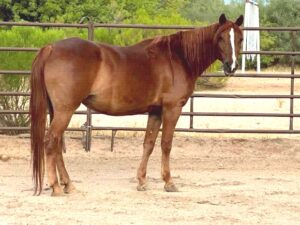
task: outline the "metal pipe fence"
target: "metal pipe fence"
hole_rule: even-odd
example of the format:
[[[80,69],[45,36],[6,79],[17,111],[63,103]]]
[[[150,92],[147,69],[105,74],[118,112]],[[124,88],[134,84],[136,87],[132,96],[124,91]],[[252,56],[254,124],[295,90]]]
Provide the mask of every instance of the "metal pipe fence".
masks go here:
[[[190,132],[213,133],[255,133],[260,134],[264,133],[275,134],[300,134],[300,130],[294,129],[294,118],[300,118],[300,113],[294,113],[294,99],[300,99],[300,95],[295,95],[295,79],[300,78],[300,74],[295,74],[295,57],[300,55],[300,51],[296,51],[296,34],[300,31],[300,27],[245,27],[244,30],[255,30],[271,32],[291,32],[291,51],[249,51],[241,52],[241,54],[279,55],[291,57],[291,74],[277,73],[272,73],[266,74],[262,73],[250,74],[238,73],[233,77],[248,78],[284,78],[290,80],[290,89],[289,94],[285,95],[275,94],[263,95],[253,94],[249,95],[243,94],[220,94],[196,93],[191,96],[190,103],[189,112],[183,112],[181,115],[189,117],[189,124],[188,128],[176,128],[176,132]],[[260,113],[238,112],[194,112],[194,98],[222,98],[245,99],[289,99],[289,113]],[[289,123],[289,129],[284,129],[273,130],[267,129],[202,129],[194,128],[194,116],[231,117],[269,117],[290,118]],[[8,22],[0,22],[0,27],[24,26],[50,28],[52,27],[61,28],[80,28],[87,29],[88,33],[88,40],[94,41],[94,30],[100,28],[109,28],[126,29],[130,28],[137,29],[150,29],[154,30],[159,29],[170,29],[174,30],[183,29],[192,29],[196,26],[171,26],[131,24],[106,24],[94,23],[90,20],[85,24],[72,24],[50,23],[30,23]],[[111,150],[113,149],[115,136],[117,131],[145,131],[145,128],[127,127],[117,127],[93,126],[92,121],[92,115],[98,113],[92,110],[89,109],[85,110],[76,111],[75,114],[82,115],[86,115],[86,121],[84,127],[74,128],[68,128],[69,131],[79,131],[84,133],[85,143],[84,149],[90,152],[92,136],[92,131],[101,130],[112,131],[111,142]],[[0,51],[31,52],[36,52],[40,48],[22,47],[0,47]],[[11,75],[30,75],[30,71],[20,70],[0,70],[0,74]],[[0,127],[0,131],[26,131],[30,129],[29,127]],[[0,96],[29,96],[29,93],[19,92],[6,92],[0,91]],[[0,110],[0,114],[28,114],[29,110]],[[217,73],[203,74],[203,77],[223,77],[225,76]]]

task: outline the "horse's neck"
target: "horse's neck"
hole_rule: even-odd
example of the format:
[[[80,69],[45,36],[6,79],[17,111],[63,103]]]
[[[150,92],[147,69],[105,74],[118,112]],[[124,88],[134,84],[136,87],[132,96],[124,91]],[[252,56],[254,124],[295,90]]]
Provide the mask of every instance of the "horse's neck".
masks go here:
[[[190,70],[190,73],[194,76],[199,76],[217,59],[217,55],[216,50],[214,46],[214,35],[218,28],[218,24],[213,24],[213,25],[206,27],[189,31],[182,32],[181,45],[181,51],[184,57],[182,59]]]

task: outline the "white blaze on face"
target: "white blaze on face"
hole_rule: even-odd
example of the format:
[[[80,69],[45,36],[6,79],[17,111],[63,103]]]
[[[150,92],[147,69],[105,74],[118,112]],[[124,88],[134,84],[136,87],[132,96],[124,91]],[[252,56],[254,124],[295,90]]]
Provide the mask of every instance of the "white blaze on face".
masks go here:
[[[230,37],[230,41],[232,49],[232,61],[231,70],[233,70],[236,66],[236,62],[235,47],[234,33],[234,29],[232,27],[229,33]]]

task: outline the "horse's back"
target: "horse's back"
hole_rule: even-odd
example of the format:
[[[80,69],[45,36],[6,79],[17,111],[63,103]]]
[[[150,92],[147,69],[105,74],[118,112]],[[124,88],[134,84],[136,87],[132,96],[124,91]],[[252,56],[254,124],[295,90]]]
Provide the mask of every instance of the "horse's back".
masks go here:
[[[57,42],[52,45],[53,48],[51,56],[48,60],[49,64],[51,61],[62,62],[66,65],[71,64],[75,67],[77,72],[83,70],[87,72],[91,70],[96,74],[95,68],[99,68],[100,64],[115,78],[119,75],[125,75],[130,74],[131,76],[143,73],[149,73],[151,64],[147,54],[147,48],[144,44],[125,47],[116,46],[103,43],[96,43],[78,38],[71,38],[63,40]]]

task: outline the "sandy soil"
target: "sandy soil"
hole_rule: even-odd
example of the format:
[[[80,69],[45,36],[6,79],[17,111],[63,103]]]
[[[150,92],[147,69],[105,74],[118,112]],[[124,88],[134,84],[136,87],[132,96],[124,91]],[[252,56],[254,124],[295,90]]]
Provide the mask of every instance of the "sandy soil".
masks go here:
[[[62,197],[50,197],[50,190],[45,190],[40,197],[33,196],[30,165],[29,138],[0,136],[0,154],[2,158],[0,162],[0,224],[134,224],[179,224],[275,224],[284,224],[295,225],[300,223],[300,140],[295,138],[253,138],[214,136],[181,136],[177,134],[174,141],[171,164],[174,180],[181,192],[176,193],[167,193],[163,191],[163,183],[160,178],[160,156],[159,141],[149,163],[148,171],[149,183],[149,190],[145,192],[137,192],[135,174],[140,160],[142,148],[142,137],[116,137],[115,152],[110,152],[110,139],[106,137],[93,139],[91,153],[85,153],[79,139],[66,138],[67,150],[65,157],[66,165],[79,193]],[[7,161],[3,160],[3,155],[10,157]]]

